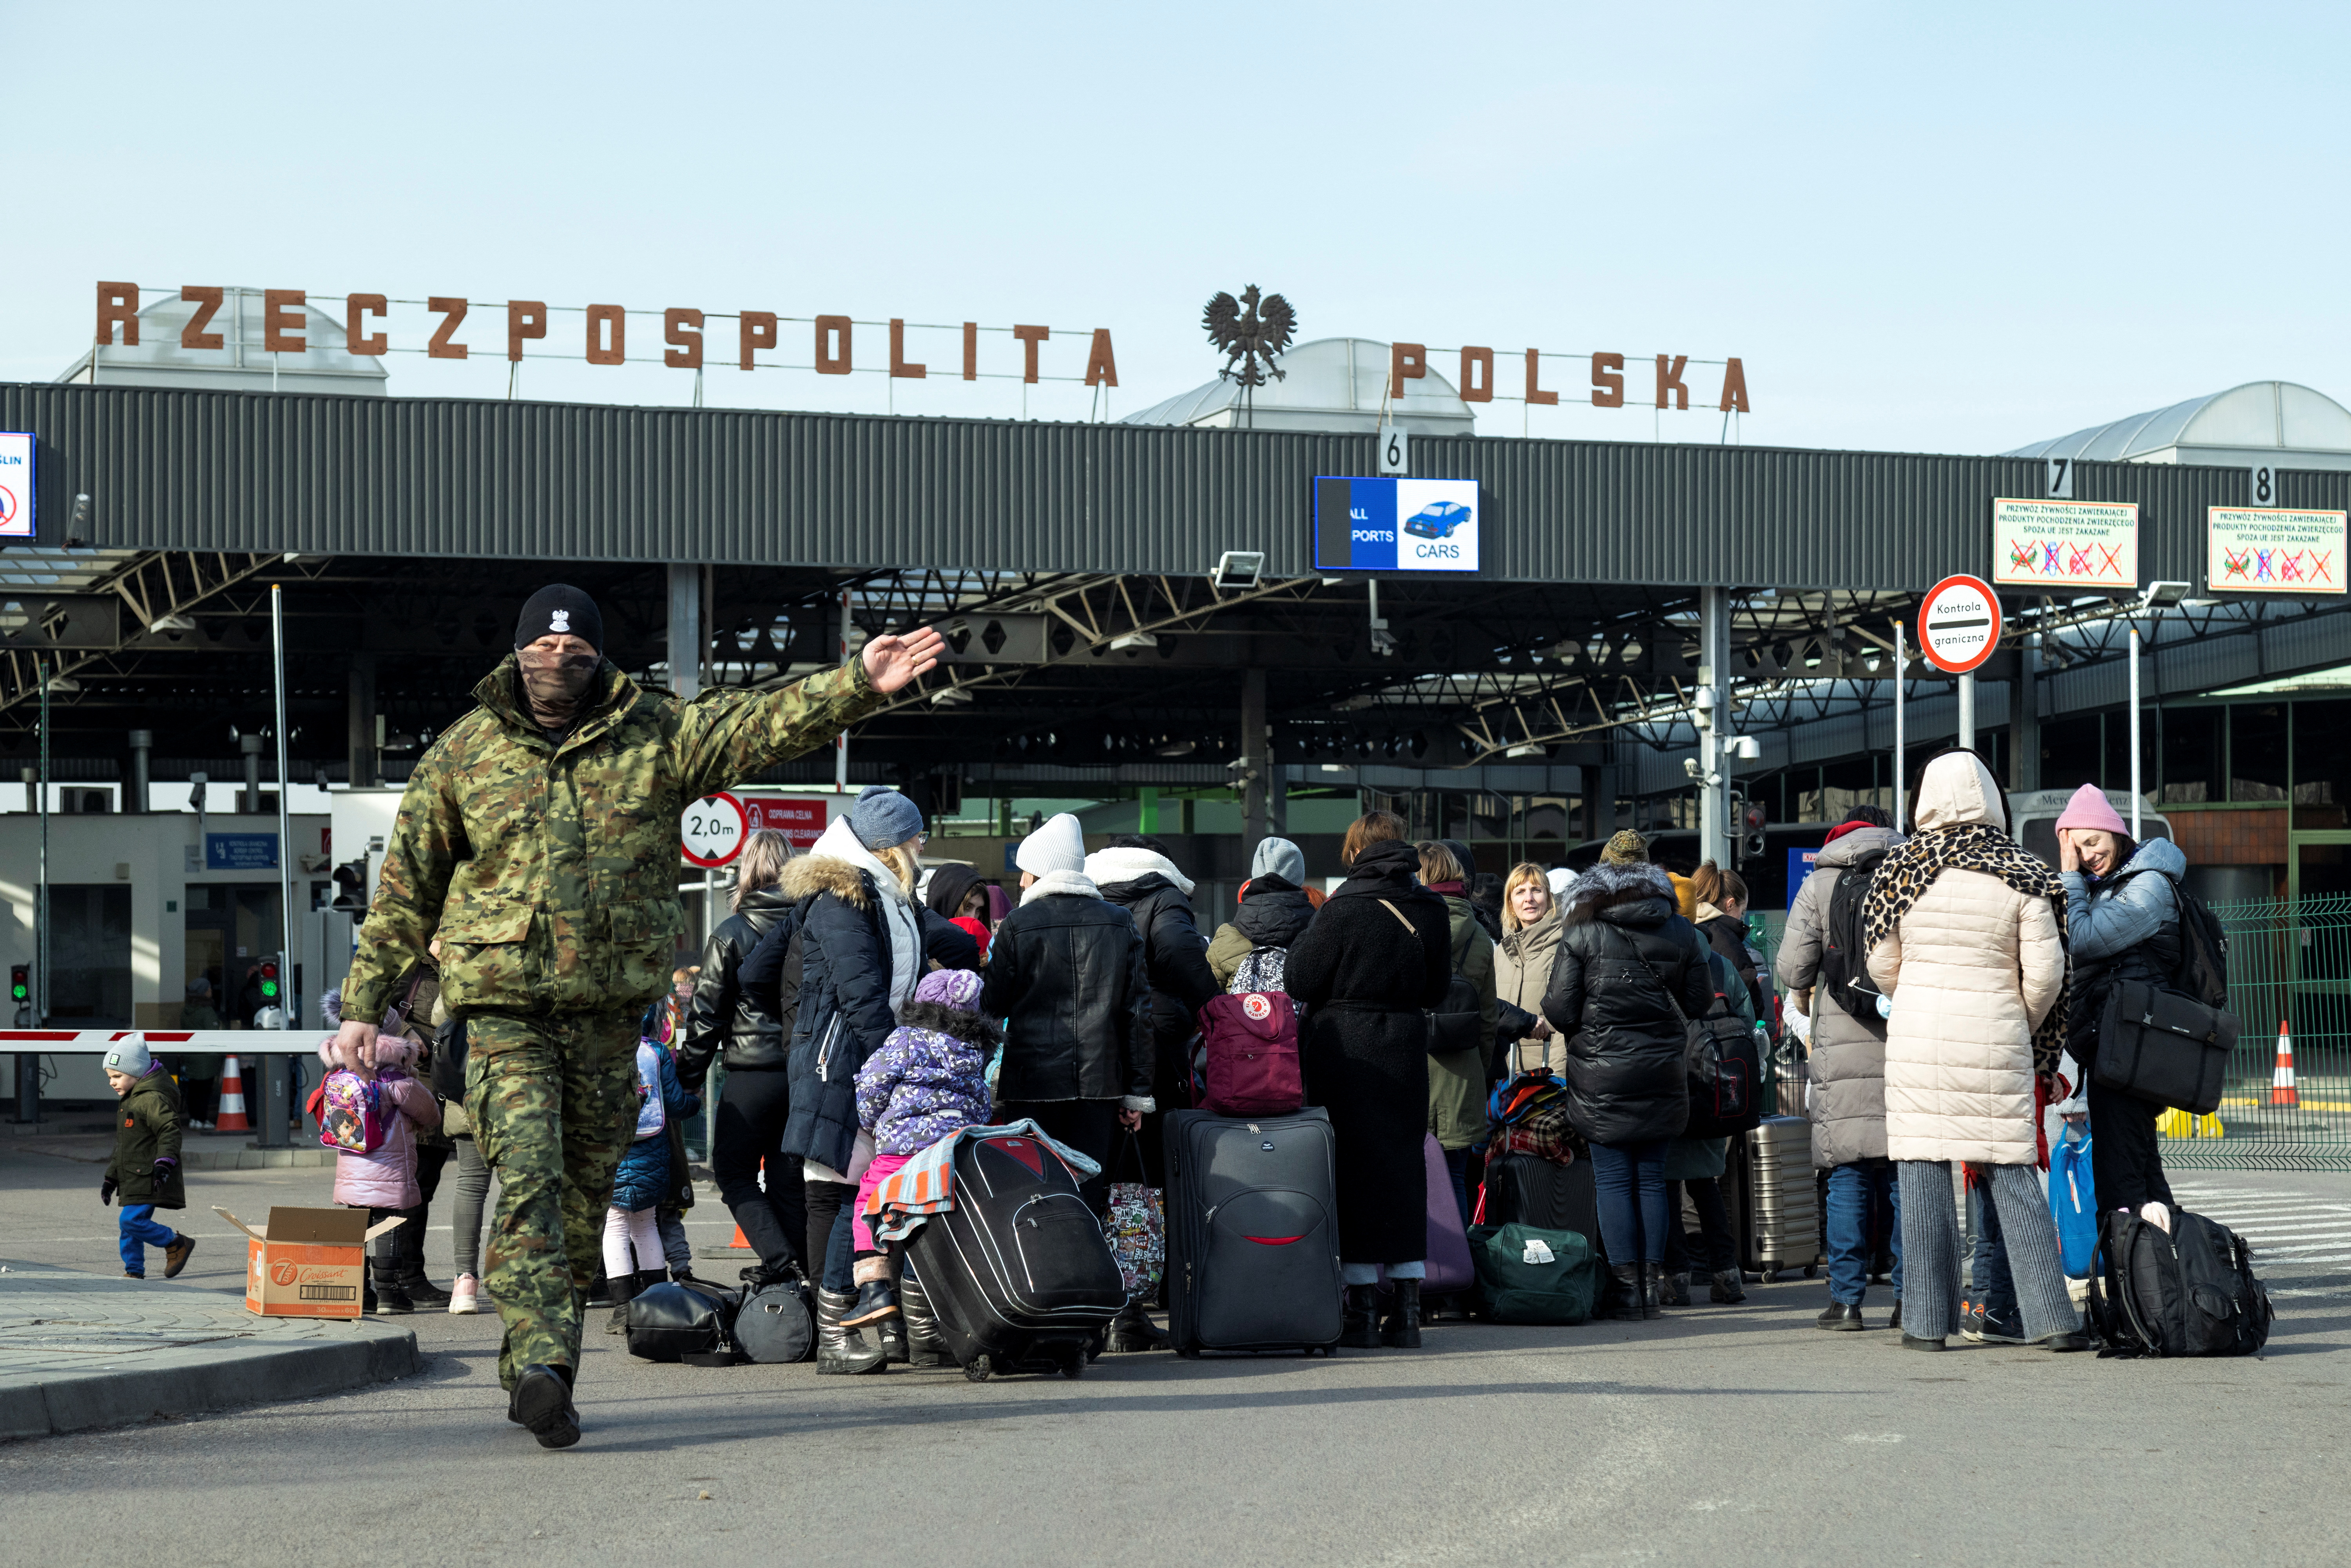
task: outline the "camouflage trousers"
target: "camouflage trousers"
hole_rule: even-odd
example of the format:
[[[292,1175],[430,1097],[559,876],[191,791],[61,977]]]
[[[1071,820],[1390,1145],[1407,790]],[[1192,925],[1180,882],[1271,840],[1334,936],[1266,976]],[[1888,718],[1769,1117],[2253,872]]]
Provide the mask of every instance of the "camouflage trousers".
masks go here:
[[[579,1369],[585,1293],[601,1260],[601,1237],[620,1158],[632,1133],[638,1009],[623,1012],[559,1014],[538,1018],[488,1012],[467,1015],[466,1109],[483,1157],[496,1176],[499,1190],[482,1286],[496,1304],[505,1328],[498,1365],[502,1383],[510,1392],[523,1369],[537,1363]]]

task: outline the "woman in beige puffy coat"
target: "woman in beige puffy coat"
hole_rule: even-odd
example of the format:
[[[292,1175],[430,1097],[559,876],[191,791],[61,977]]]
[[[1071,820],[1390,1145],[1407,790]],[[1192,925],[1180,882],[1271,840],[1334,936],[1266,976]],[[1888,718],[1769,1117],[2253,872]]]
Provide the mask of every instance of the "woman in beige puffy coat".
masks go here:
[[[1509,1068],[1510,1073],[1539,1071],[1558,1075],[1565,1071],[1564,1041],[1540,1015],[1563,928],[1562,912],[1551,889],[1547,873],[1531,862],[1513,866],[1505,883],[1502,918],[1505,934],[1495,948],[1495,985],[1497,999],[1535,1019],[1532,1028],[1513,1043]]]
[[[1974,1165],[1998,1208],[2028,1338],[2058,1351],[2087,1348],[2064,1284],[2053,1223],[2034,1176],[2037,1156],[2035,1080],[2053,1073],[2065,1027],[2064,891],[2055,873],[2010,837],[2005,800],[1991,771],[1972,750],[1952,749],[1928,762],[1915,795],[1913,836],[1886,855],[1863,909],[1870,974],[1893,1004],[1886,1047],[1886,1145],[1899,1173],[1905,1274],[1900,1316],[1906,1347],[1938,1351],[1957,1329],[1959,1249],[1949,1162]]]

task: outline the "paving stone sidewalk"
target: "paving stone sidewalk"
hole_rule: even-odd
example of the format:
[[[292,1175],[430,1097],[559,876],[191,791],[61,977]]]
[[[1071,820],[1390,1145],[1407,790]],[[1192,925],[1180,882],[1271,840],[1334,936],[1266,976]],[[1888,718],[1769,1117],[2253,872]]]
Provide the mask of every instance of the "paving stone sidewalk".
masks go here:
[[[373,1321],[260,1317],[246,1311],[242,1297],[152,1278],[139,1281],[0,1258],[0,1441],[112,1426],[247,1403],[300,1398],[409,1375],[423,1366],[413,1331]]]

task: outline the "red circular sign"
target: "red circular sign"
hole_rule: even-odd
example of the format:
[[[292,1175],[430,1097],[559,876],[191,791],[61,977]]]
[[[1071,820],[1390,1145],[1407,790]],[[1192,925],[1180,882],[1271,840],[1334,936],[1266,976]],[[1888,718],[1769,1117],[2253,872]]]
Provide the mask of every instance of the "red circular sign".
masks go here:
[[[681,847],[684,859],[704,869],[717,869],[729,864],[741,852],[748,833],[747,813],[742,802],[730,793],[721,792],[690,802],[681,819]]]
[[[1922,601],[1916,627],[1922,654],[1939,670],[1955,674],[1967,674],[1984,664],[1997,650],[2003,620],[1996,591],[1980,578],[1961,573],[1939,581]]]

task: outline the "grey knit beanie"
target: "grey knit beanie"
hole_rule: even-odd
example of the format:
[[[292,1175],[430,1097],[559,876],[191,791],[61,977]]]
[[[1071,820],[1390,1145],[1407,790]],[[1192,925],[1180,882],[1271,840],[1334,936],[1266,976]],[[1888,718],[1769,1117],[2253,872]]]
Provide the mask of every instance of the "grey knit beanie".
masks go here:
[[[851,827],[861,844],[872,851],[897,845],[925,831],[925,820],[919,808],[905,795],[883,786],[869,786],[860,795],[848,814]]]

